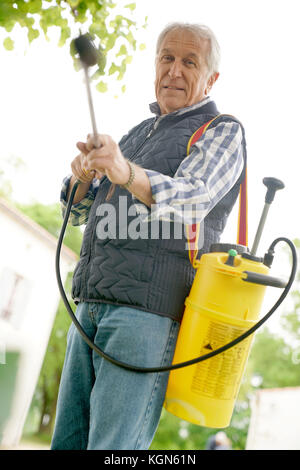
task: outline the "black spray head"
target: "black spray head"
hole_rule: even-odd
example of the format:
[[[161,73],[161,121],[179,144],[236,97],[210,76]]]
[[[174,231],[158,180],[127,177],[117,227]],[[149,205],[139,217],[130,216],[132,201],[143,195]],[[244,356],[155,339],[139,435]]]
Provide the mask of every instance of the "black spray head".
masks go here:
[[[74,40],[74,45],[76,50],[79,55],[81,61],[84,65],[88,67],[93,66],[97,64],[100,57],[99,58],[99,53],[92,41],[92,38],[91,38],[88,34],[80,35],[80,36]]]

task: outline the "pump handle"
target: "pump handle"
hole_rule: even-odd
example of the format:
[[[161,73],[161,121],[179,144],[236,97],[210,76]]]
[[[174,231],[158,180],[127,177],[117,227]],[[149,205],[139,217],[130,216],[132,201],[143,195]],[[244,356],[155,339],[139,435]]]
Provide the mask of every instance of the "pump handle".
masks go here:
[[[268,188],[265,198],[265,203],[270,204],[271,204],[274,198],[275,194],[276,191],[284,188],[285,187],[284,183],[280,180],[273,177],[265,177],[263,180],[264,185]]]

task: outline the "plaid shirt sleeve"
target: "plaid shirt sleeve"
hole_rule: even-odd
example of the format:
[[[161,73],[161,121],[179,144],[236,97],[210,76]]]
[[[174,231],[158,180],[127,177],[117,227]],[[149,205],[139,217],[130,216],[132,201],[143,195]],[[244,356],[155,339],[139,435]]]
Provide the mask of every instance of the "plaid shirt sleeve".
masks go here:
[[[94,201],[97,192],[99,187],[100,180],[95,178],[92,181],[90,186],[86,195],[82,200],[77,203],[72,205],[69,221],[70,224],[76,226],[82,225],[87,223],[90,209]],[[71,178],[71,174],[63,179],[62,187],[61,192],[60,199],[63,217],[64,217],[67,205],[67,194]]]
[[[144,222],[154,220],[174,220],[189,224],[200,223],[210,211],[226,194],[233,186],[242,172],[244,163],[243,157],[242,134],[241,126],[236,122],[223,122],[205,132],[197,142],[192,146],[190,154],[183,160],[173,178],[152,170],[145,170],[149,178],[155,203],[150,209],[133,196],[133,200],[137,212]]]

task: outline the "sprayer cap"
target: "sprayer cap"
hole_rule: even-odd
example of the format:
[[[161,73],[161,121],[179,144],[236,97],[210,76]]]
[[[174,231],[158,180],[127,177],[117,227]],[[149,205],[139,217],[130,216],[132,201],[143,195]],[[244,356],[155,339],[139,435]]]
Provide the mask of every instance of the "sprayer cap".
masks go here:
[[[228,252],[229,256],[231,256],[235,257],[237,255],[237,251],[234,249],[230,249]]]
[[[234,261],[236,254],[237,256],[237,252],[236,250],[231,248],[231,249],[228,250],[228,255],[229,255],[225,263],[225,264],[230,266],[234,266]]]

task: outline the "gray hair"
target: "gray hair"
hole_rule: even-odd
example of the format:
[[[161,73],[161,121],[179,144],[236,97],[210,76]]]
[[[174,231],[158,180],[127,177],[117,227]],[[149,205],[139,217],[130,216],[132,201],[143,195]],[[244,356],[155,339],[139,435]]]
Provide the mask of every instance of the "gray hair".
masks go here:
[[[156,47],[156,55],[158,55],[161,45],[166,35],[171,31],[179,29],[188,31],[195,34],[197,36],[202,39],[208,39],[210,43],[210,50],[206,59],[208,70],[209,75],[215,72],[219,72],[220,54],[220,47],[213,31],[208,27],[204,25],[180,22],[172,22],[165,27],[162,31],[158,37]]]

